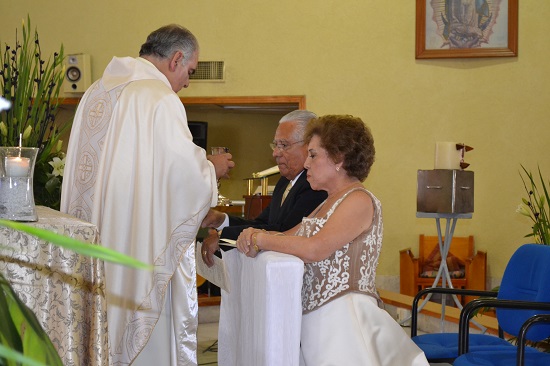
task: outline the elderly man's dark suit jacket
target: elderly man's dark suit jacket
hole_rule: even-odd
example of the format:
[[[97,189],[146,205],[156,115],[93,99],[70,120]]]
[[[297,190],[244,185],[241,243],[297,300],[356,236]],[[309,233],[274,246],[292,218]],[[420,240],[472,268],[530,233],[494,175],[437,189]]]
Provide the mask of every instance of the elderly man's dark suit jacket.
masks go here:
[[[281,177],[275,186],[271,202],[260,214],[255,220],[248,220],[237,217],[229,216],[229,226],[223,229],[220,237],[236,240],[241,231],[249,227],[253,227],[270,231],[285,231],[295,226],[301,222],[302,218],[307,216],[322,202],[326,199],[327,195],[326,191],[313,191],[307,179],[307,172],[304,170],[289,192],[282,206],[281,205],[282,196],[289,182],[287,178]]]

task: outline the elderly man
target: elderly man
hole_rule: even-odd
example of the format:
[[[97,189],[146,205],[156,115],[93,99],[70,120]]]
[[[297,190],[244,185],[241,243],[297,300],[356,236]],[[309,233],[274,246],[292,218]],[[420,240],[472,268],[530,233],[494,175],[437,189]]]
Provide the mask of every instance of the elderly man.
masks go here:
[[[273,156],[279,168],[281,176],[274,189],[272,200],[263,212],[254,220],[246,220],[242,218],[230,216],[218,211],[210,210],[201,226],[213,228],[203,242],[202,257],[207,266],[213,266],[213,255],[219,248],[219,238],[236,239],[242,230],[249,227],[278,231],[285,231],[297,225],[304,217],[309,215],[327,196],[325,191],[313,191],[308,182],[303,166],[308,154],[307,147],[303,142],[305,127],[310,120],[316,117],[314,113],[304,110],[297,110],[289,113],[281,118],[272,144]]]
[[[105,262],[110,365],[181,365],[196,364],[197,303],[194,249],[194,238],[205,215],[217,202],[217,179],[226,175],[234,165],[229,154],[206,157],[205,151],[194,144],[188,127],[185,109],[176,93],[189,85],[189,77],[197,67],[199,50],[198,42],[192,33],[178,25],[168,25],[151,33],[141,48],[138,58],[114,58],[107,67],[102,78],[93,84],[84,95],[78,107],[70,137],[63,183],[61,207],[63,211],[95,223],[99,228],[102,244],[155,266],[152,271],[139,271]]]

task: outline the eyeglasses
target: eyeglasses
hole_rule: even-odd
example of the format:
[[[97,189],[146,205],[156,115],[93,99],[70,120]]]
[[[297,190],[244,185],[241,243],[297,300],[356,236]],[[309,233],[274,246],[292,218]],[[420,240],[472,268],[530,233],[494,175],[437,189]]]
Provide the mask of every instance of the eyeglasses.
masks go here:
[[[286,142],[279,142],[273,141],[273,142],[269,144],[273,151],[274,151],[277,149],[281,151],[286,151],[292,147],[292,145],[303,142],[303,140],[299,141],[293,142],[292,143]]]

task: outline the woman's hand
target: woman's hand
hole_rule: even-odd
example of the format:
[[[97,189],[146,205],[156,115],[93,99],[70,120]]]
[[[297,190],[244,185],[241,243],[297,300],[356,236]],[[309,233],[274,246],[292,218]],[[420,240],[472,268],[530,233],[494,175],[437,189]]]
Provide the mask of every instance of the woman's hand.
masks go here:
[[[239,236],[237,240],[237,249],[249,257],[254,258],[259,252],[258,248],[256,244],[257,236],[260,233],[264,233],[265,231],[257,229],[252,228],[248,228],[243,230]]]

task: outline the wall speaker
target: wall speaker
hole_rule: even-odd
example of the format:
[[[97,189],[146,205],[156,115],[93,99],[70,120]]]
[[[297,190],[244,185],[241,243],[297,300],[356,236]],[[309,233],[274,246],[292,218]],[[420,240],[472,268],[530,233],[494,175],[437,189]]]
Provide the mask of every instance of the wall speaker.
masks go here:
[[[207,129],[208,125],[207,122],[197,121],[189,121],[188,124],[189,129],[193,137],[193,142],[200,147],[206,150],[207,142]]]
[[[65,72],[64,89],[65,93],[84,93],[91,84],[91,70],[90,55],[86,54],[71,54],[66,56],[65,63]]]

